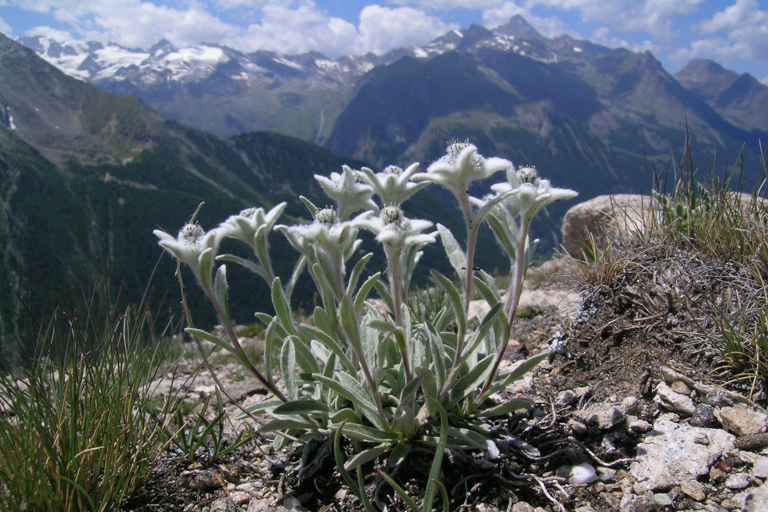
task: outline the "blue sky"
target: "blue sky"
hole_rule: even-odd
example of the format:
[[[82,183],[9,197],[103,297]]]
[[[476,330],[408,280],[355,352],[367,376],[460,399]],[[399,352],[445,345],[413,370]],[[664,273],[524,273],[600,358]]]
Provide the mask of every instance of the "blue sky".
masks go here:
[[[453,28],[464,28],[473,23],[492,28],[504,23],[514,14],[521,14],[546,37],[567,34],[611,47],[623,46],[635,51],[650,50],[670,72],[676,72],[692,58],[710,58],[739,73],[748,72],[768,85],[768,0],[367,0],[0,0],[0,31],[10,36],[47,35],[58,40],[93,40],[118,43],[125,46],[147,48],[164,37],[180,47],[205,42],[217,42],[245,51],[265,49],[286,53],[302,53],[314,49],[334,58],[343,54],[382,53],[397,47],[424,44]]]

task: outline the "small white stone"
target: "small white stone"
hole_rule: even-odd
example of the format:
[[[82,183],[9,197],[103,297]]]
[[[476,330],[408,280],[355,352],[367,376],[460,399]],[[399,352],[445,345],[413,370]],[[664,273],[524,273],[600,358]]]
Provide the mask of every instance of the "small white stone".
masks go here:
[[[750,480],[749,475],[745,473],[738,473],[729,476],[725,483],[725,487],[729,489],[736,490],[740,490],[745,488],[749,486]]]
[[[764,457],[760,457],[754,464],[752,470],[752,474],[753,476],[765,479],[768,478],[768,458]]]
[[[598,479],[595,469],[590,465],[586,463],[583,463],[575,466],[572,466],[569,478],[568,479],[569,483],[575,485],[590,483]]]

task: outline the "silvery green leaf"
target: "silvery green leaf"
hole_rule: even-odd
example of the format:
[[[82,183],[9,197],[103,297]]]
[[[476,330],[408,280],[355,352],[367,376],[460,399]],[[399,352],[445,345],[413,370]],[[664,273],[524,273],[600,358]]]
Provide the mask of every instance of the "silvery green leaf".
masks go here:
[[[343,396],[359,407],[365,416],[376,426],[385,426],[384,420],[378,416],[375,406],[368,394],[355,378],[350,376],[342,371],[338,371],[336,375],[337,380],[318,374],[312,375],[320,382],[338,394]]]
[[[530,407],[533,403],[533,400],[526,398],[512,398],[514,399],[507,400],[498,405],[483,410],[478,413],[477,416],[485,418],[493,417],[507,414],[522,408]]]
[[[467,272],[466,267],[466,256],[451,232],[444,226],[438,223],[437,228],[440,235],[441,242],[443,245],[447,256],[452,266],[463,283],[466,279]]]
[[[281,371],[284,384],[288,393],[289,400],[297,400],[299,396],[298,378],[296,370],[296,356],[294,343],[290,342],[290,340],[286,340],[283,344],[281,355]]]
[[[281,285],[280,278],[276,277],[272,284],[272,301],[277,315],[283,327],[289,334],[294,335],[296,334],[293,324],[290,307],[285,296],[284,291]]]
[[[269,399],[261,402],[249,405],[244,408],[254,415],[259,415],[265,412],[269,412],[276,407],[284,404],[283,400],[275,399]],[[248,416],[242,413],[237,416],[237,419],[241,419]]]
[[[231,262],[236,263],[253,272],[265,279],[267,279],[266,275],[263,268],[259,265],[249,260],[230,254],[223,254],[216,257],[216,261],[227,261]]]
[[[303,196],[298,197],[304,204],[308,209],[312,217],[314,218],[319,210],[310,200]]]
[[[224,310],[227,316],[229,316],[229,305],[227,295],[227,290],[228,288],[226,276],[226,265],[221,265],[218,269],[214,281],[214,290],[217,300]]]
[[[285,403],[276,407],[272,411],[273,414],[282,415],[295,415],[321,413],[325,414],[334,412],[330,407],[323,403],[313,400],[297,400]]]
[[[396,442],[400,440],[397,435],[380,429],[355,423],[348,423],[344,425],[342,433],[352,439],[369,442],[387,443]]]
[[[348,341],[359,357],[363,357],[360,334],[360,327],[358,317],[355,312],[350,295],[345,295],[342,300],[339,307],[340,320]]]
[[[350,295],[354,294],[358,281],[363,269],[367,263],[373,255],[373,253],[368,253],[361,258],[354,267],[350,275],[347,287],[346,293]]]
[[[473,220],[477,223],[482,222],[486,216],[490,213],[492,209],[496,206],[502,201],[515,194],[518,193],[518,190],[510,190],[494,196],[483,204],[481,207],[476,210],[473,216]]]
[[[421,379],[417,376],[410,381],[406,385],[402,390],[400,394],[399,399],[400,404],[404,404],[410,401],[415,395],[419,388],[421,383]]]
[[[445,407],[449,409],[466,397],[472,391],[482,384],[492,369],[492,363],[496,354],[492,354],[479,361],[464,375],[457,380],[451,388],[448,397]]]
[[[434,375],[430,369],[425,367],[420,366],[414,370],[416,374],[421,380],[421,386],[423,390],[423,394],[426,396],[437,396],[438,392],[437,382]]]
[[[312,339],[310,342],[310,347],[311,351],[315,356],[323,365],[327,365],[328,358],[332,353],[326,346],[321,343],[316,339]],[[301,332],[303,326],[299,326],[299,331]]]
[[[329,335],[324,331],[310,325],[302,324],[299,328],[306,337],[321,343],[335,354],[347,371],[354,373],[355,369],[354,366],[337,340],[333,337]],[[317,316],[318,308],[317,308],[315,312]]]
[[[434,367],[437,373],[437,381],[440,388],[444,385],[447,373],[445,348],[442,339],[439,334],[431,323],[425,322],[426,334],[428,338],[430,350]]]
[[[461,298],[458,291],[451,281],[441,274],[433,270],[430,272],[433,277],[440,287],[444,289],[453,309],[458,327],[458,337],[463,339],[466,332],[466,319]]]
[[[275,419],[258,428],[259,432],[265,433],[277,431],[285,431],[288,429],[311,430],[318,430],[321,428],[319,425],[305,421],[294,420],[290,419]]]
[[[327,336],[334,336],[336,332],[334,320],[333,322],[332,318],[324,309],[319,307],[316,307],[313,313],[313,318],[315,326],[324,332]]]
[[[268,325],[265,334],[265,345],[264,356],[265,370],[264,374],[270,384],[274,385],[272,368],[274,367],[273,360],[276,351],[275,349],[278,341],[282,342],[286,338],[280,337],[277,333],[278,321],[275,317]]]
[[[355,297],[354,304],[355,311],[359,313],[363,305],[369,294],[372,287],[377,283],[381,273],[377,271],[377,273],[368,278],[363,284]]]
[[[374,282],[374,286],[379,294],[381,298],[386,303],[387,307],[390,312],[394,313],[394,303],[392,298],[389,292],[381,281],[377,280]]]
[[[214,250],[210,247],[202,251],[198,259],[199,263],[199,271],[200,273],[199,278],[201,286],[206,290],[211,290],[211,277],[214,260]]]
[[[360,331],[361,339],[361,346],[363,355],[370,368],[377,368],[377,362],[376,358],[379,341],[379,331],[370,325],[372,318],[372,314],[367,314],[363,319]]]
[[[479,449],[483,450],[487,448],[487,442],[485,437],[478,433],[470,429],[460,428],[455,428],[450,426],[449,425],[447,435],[456,439],[475,449]]]
[[[334,279],[332,269],[325,258],[320,258],[319,261],[311,266],[316,283],[325,302],[330,302],[332,298],[338,299],[333,283]]]
[[[495,215],[491,214],[486,217],[487,223],[491,228],[496,238],[503,248],[512,262],[516,261],[516,241],[511,240],[507,231],[503,223]]]
[[[296,362],[302,371],[309,374],[320,372],[320,369],[314,356],[303,342],[297,336],[293,336],[288,339],[294,343]]]
[[[505,388],[521,378],[529,371],[535,368],[538,364],[549,356],[549,351],[545,351],[532,357],[530,357],[511,372],[507,374],[501,375],[496,384],[490,387],[479,399],[483,400],[489,396]]]
[[[368,462],[377,458],[390,448],[390,443],[383,443],[375,447],[364,450],[358,453],[347,461],[345,464],[345,469],[349,470],[357,468]],[[345,427],[344,433],[348,434]]]
[[[226,350],[235,356],[242,364],[246,365],[243,359],[243,355],[234,347],[230,344],[202,330],[194,328],[186,328],[185,330],[188,334],[199,337],[214,344],[215,345]]]
[[[360,423],[363,419],[361,415],[357,412],[352,409],[345,408],[339,410],[331,415],[329,418],[333,423],[338,424],[344,421],[348,421],[352,423]]]
[[[290,303],[291,298],[293,290],[300,276],[307,261],[306,257],[302,255],[299,259],[294,267],[291,277],[289,281],[286,285],[284,291],[288,303]]]
[[[400,360],[400,355],[394,337],[389,336],[382,338],[377,351],[377,359],[381,365],[395,366]]]
[[[498,303],[493,306],[483,318],[477,329],[470,338],[462,362],[466,361],[468,355],[473,353],[488,334],[502,310],[502,303]]]
[[[407,456],[410,452],[412,448],[412,444],[404,441],[399,441],[395,446],[392,451],[388,459],[388,467],[395,467],[404,461]]]

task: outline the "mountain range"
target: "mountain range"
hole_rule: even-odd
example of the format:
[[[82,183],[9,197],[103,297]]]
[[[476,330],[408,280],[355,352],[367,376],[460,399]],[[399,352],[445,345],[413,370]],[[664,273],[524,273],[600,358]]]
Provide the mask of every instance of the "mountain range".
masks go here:
[[[51,310],[47,285],[61,295],[81,283],[100,282],[103,297],[121,291],[126,301],[138,301],[160,253],[151,229],[177,230],[204,201],[199,221],[208,228],[248,205],[268,207],[286,199],[291,218],[307,216],[297,194],[324,201],[311,175],[335,172],[343,164],[381,168],[389,164],[428,163],[443,154],[447,140],[469,138],[484,155],[507,157],[519,165],[536,165],[556,186],[574,188],[583,200],[605,192],[648,191],[648,169],[662,170],[690,139],[694,159],[709,171],[735,162],[743,147],[745,179],[759,175],[758,140],[768,132],[766,87],[748,75],[739,75],[710,61],[693,61],[672,77],[651,54],[607,48],[567,36],[551,39],[543,37],[518,15],[494,31],[478,26],[448,33],[428,45],[375,55],[329,59],[318,53],[290,56],[267,52],[244,53],[215,44],[179,49],[162,40],[148,51],[94,43],[62,43],[43,38],[0,39],[0,301],[13,307],[0,310],[0,338],[7,341],[18,333],[21,296],[36,313]],[[441,189],[432,187],[415,196],[410,213],[447,223],[461,231],[456,211]],[[558,224],[570,203],[548,206],[535,231],[545,252],[557,246]],[[253,311],[268,308],[268,294],[237,286],[252,280],[234,278],[233,294],[248,298],[235,317],[247,322]],[[179,298],[170,260],[165,258],[152,281],[174,307]],[[273,240],[281,272],[288,272],[294,256],[280,236]],[[215,321],[196,294],[189,294],[201,324]],[[479,266],[502,266],[485,238]]]

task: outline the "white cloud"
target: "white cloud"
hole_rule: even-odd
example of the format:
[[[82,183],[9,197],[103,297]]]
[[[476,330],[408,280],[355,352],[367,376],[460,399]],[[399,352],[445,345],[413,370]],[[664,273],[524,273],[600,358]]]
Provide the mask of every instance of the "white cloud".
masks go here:
[[[768,74],[767,76],[760,80],[760,82],[766,85],[768,85]]]
[[[635,52],[641,52],[650,51],[655,53],[658,49],[656,45],[650,40],[646,40],[639,44],[632,44],[622,39],[618,38],[613,35],[608,27],[603,26],[593,30],[590,40],[598,44],[611,48],[625,48]]]
[[[46,26],[39,26],[27,30],[23,33],[27,36],[43,36],[59,42],[67,42],[72,41],[75,39],[70,32],[61,30]]]
[[[424,44],[444,34],[450,30],[460,28],[456,25],[448,25],[436,18],[429,16],[422,11],[407,7],[393,9],[376,5],[369,5],[361,11],[359,30],[360,44],[364,52],[370,51],[375,53],[382,54],[394,48]]]
[[[675,61],[684,61],[694,58],[719,58],[726,62],[738,59],[754,60],[760,62],[768,62],[768,10],[760,10],[759,5],[755,0],[736,0],[733,4],[722,11],[715,13],[711,19],[702,21],[698,26],[698,32],[706,37],[692,41],[689,48],[681,48],[670,57]]]
[[[12,34],[13,31],[11,26],[9,25],[0,17],[0,31],[4,34],[8,35]]]
[[[313,50],[321,52],[331,57],[372,52],[381,54],[398,47],[423,44],[443,34],[455,26],[442,23],[439,19],[429,16],[422,11],[408,7],[392,8],[370,5],[361,10],[359,27],[341,19],[330,17],[310,1],[304,1],[295,8],[274,4],[263,6],[261,23],[249,25],[244,34],[229,38],[225,42],[246,51],[265,49],[287,54],[302,53]]]

